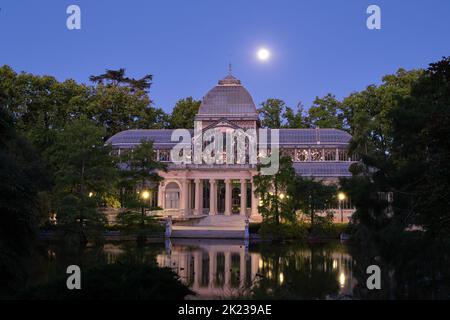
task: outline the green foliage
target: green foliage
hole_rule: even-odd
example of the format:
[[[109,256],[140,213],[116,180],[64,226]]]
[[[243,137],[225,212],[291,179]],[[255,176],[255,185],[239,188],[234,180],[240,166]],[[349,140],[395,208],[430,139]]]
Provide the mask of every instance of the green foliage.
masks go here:
[[[263,222],[260,227],[259,234],[264,238],[268,238],[274,240],[295,239],[302,240],[306,240],[308,235],[308,229],[306,224],[299,222],[289,222],[278,224],[271,222]]]
[[[170,128],[176,129],[181,128],[191,129],[194,128],[194,119],[200,107],[201,101],[195,100],[191,97],[187,97],[187,98],[179,100],[174,107],[170,119]]]
[[[409,96],[411,91],[412,86],[423,72],[422,70],[405,71],[404,69],[399,69],[396,74],[385,76],[381,85],[377,86],[373,85],[368,86],[365,90],[352,94],[343,100],[342,105],[343,112],[345,119],[345,126],[348,127],[352,136],[351,146],[351,151],[360,155],[369,161],[382,162],[391,150],[392,136],[391,137],[392,119],[390,112],[396,108],[400,100]]]
[[[256,188],[255,192],[260,198],[260,202],[258,209],[265,221],[280,224],[282,220],[291,221],[295,221],[295,212],[290,205],[292,203],[286,199],[286,192],[290,183],[295,175],[295,171],[292,165],[292,159],[288,156],[280,155],[279,162],[279,168],[278,172],[272,175],[264,175],[261,173],[262,165],[258,165],[258,175],[254,176],[254,181]]]
[[[148,215],[142,215],[140,211],[127,210],[119,213],[116,219],[120,227],[127,232],[134,234],[144,233],[149,232],[164,232],[164,227],[158,222],[154,216]]]
[[[433,237],[438,239],[449,238],[450,230],[450,214],[448,209],[450,204],[450,56],[435,63],[430,64],[429,68],[412,87],[410,96],[400,100],[397,107],[389,113],[393,120],[392,131],[392,154],[389,160],[396,172],[391,172],[389,166],[385,171],[389,185],[395,190],[394,205],[398,209],[394,210],[396,217],[407,224],[420,225]]]
[[[47,300],[95,300],[99,299],[112,300],[180,300],[193,293],[186,286],[182,284],[178,277],[174,272],[167,268],[159,268],[142,263],[130,264],[115,263],[117,264],[102,265],[83,271],[81,279],[81,284],[82,290],[67,290],[66,283],[66,277],[58,279],[48,284],[30,288],[19,296],[20,299]]]
[[[142,140],[140,145],[131,152],[124,154],[120,159],[122,163],[126,164],[127,168],[123,171],[123,175],[126,180],[130,182],[140,190],[145,189],[148,183],[157,183],[162,179],[157,172],[159,170],[167,170],[167,166],[164,164],[156,160],[156,153],[153,147],[153,142]]]
[[[90,80],[97,83],[102,84],[106,83],[106,85],[110,87],[114,86],[118,86],[120,85],[129,87],[133,91],[147,91],[151,87],[153,76],[149,74],[146,75],[140,79],[136,79],[125,77],[126,70],[123,68],[119,68],[121,69],[115,70],[107,69],[105,73],[100,75],[94,75],[90,76]]]
[[[343,121],[344,115],[340,112],[341,107],[341,103],[335,97],[335,96],[329,93],[322,98],[316,97],[312,105],[309,109],[308,114],[308,122],[310,127],[317,128],[330,128],[343,129],[344,127]]]
[[[325,184],[321,181],[309,178],[304,178],[300,176],[296,176],[291,179],[287,190],[290,206],[296,211],[300,210],[303,213],[309,215],[311,223],[314,227],[316,216],[316,212],[326,210],[336,196],[337,190],[336,185],[329,185]]]
[[[91,195],[105,194],[112,191],[117,175],[114,159],[110,155],[110,147],[105,145],[103,141],[105,130],[97,127],[87,119],[81,118],[66,126],[58,135],[55,143],[52,148],[51,159],[56,173],[54,192],[58,223],[64,225],[73,225],[78,223],[82,229],[86,226],[98,226],[104,224],[105,220],[102,214],[98,212],[97,208],[102,202],[101,198]]]
[[[259,116],[260,114],[261,122],[262,126],[268,128],[277,129],[282,127],[282,115],[286,107],[285,102],[279,99],[269,99],[261,104],[261,108],[258,110]]]
[[[258,111],[262,122],[262,126],[275,129],[282,128],[331,128],[342,129],[347,128],[345,124],[345,113],[342,107],[342,103],[335,98],[333,94],[328,94],[321,98],[317,97],[306,113],[303,104],[299,103],[295,112],[291,107],[287,106],[283,100],[277,99],[269,99],[262,103],[261,107]]]
[[[26,266],[24,262],[29,255],[32,242],[35,234],[38,217],[39,191],[46,188],[48,182],[45,178],[42,162],[34,149],[24,138],[17,133],[13,126],[12,116],[4,109],[4,92],[0,90],[0,212],[1,216],[0,231],[0,268],[1,272],[0,279],[0,297],[7,293],[15,290],[26,278]]]
[[[295,111],[291,108],[290,107],[286,107],[283,116],[285,120],[285,124],[284,127],[287,128],[299,128],[301,129],[310,127],[307,116],[305,112],[303,104],[299,103],[297,106],[297,110]]]
[[[394,235],[408,238],[408,227],[414,226],[423,229],[422,238],[439,242],[449,238],[450,226],[448,212],[450,193],[450,172],[449,168],[450,152],[449,138],[450,116],[450,58],[443,58],[440,62],[431,64],[428,70],[407,72],[401,69],[396,75],[385,76],[380,87],[371,86],[364,92],[351,96],[346,104],[351,106],[354,135],[351,147],[362,155],[362,163],[352,168],[357,175],[350,179],[341,182],[358,210],[354,215],[357,238],[378,243],[382,247],[397,246],[398,240],[383,246]],[[387,192],[393,193],[393,202],[389,203],[383,195]]]
[[[151,197],[155,197],[157,192],[157,185],[162,178],[159,176],[158,171],[166,171],[168,166],[156,160],[156,153],[153,147],[153,142],[143,140],[139,146],[132,151],[122,156],[120,160],[126,167],[126,169],[121,171],[121,179],[119,187],[130,192],[121,195],[122,199],[121,201],[125,207],[135,209],[142,208],[141,217],[141,225],[145,224],[145,217],[143,213],[144,208],[150,208],[150,199],[142,199],[142,191],[145,190],[149,192]]]
[[[52,76],[38,76],[27,73],[16,74],[9,66],[2,66],[0,70],[0,90],[5,91],[6,107],[13,115],[17,128],[28,136],[33,144],[45,155],[47,148],[51,146],[55,140],[56,134],[68,123],[84,116],[100,127],[106,128],[105,139],[118,132],[123,130],[139,128],[160,128],[167,127],[169,118],[160,108],[153,107],[148,92],[151,82],[151,76],[147,75],[140,79],[125,78],[125,70],[107,70],[106,74],[91,77],[97,85],[91,86],[76,83],[73,79],[59,82]]]
[[[102,198],[103,202],[104,200],[104,205],[107,207],[117,209],[121,207],[121,204],[119,200],[115,194],[105,194]]]

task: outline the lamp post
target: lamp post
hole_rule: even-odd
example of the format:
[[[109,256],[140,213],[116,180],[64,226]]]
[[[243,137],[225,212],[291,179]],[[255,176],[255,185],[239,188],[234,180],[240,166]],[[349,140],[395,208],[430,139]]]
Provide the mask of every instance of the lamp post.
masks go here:
[[[145,190],[144,189],[141,193],[141,197],[144,201],[145,200],[149,199],[150,195],[149,191]],[[144,210],[144,205],[142,205],[141,208],[141,223],[143,226],[144,222],[144,215],[145,217]]]
[[[343,217],[343,212],[342,203],[346,198],[346,197],[345,193],[341,192],[338,193],[339,207],[341,218],[341,222],[342,224],[344,220]]]

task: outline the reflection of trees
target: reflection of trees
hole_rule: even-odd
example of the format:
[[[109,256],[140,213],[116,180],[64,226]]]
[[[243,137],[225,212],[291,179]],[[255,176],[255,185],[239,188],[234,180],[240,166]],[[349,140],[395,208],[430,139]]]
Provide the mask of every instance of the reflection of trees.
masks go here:
[[[156,266],[156,256],[162,249],[162,245],[150,245],[139,247],[133,243],[117,244],[107,244],[104,246],[95,246],[87,248],[81,248],[77,246],[72,247],[62,244],[44,244],[37,247],[33,254],[33,269],[30,278],[34,280],[27,285],[34,285],[40,283],[44,284],[62,276],[66,276],[66,268],[70,265],[79,265],[82,270],[89,269],[98,266],[117,263],[124,264],[142,264],[151,267]]]
[[[356,262],[356,267],[354,271],[354,277],[358,279],[358,284],[354,289],[354,296],[358,298],[367,299],[447,299],[450,295],[450,265],[449,248],[442,243],[438,243],[434,240],[419,238],[412,236],[388,247],[380,246],[377,250],[363,251],[357,248],[353,248],[351,253]],[[382,290],[373,290],[369,291],[366,287],[366,282],[367,276],[366,271],[366,267],[373,264],[380,266],[381,270],[381,282]]]
[[[337,270],[333,270],[332,247],[322,246],[301,247],[295,246],[263,246],[261,249],[261,259],[259,272],[260,278],[253,288],[254,298],[259,299],[269,298],[280,299],[324,299],[328,295],[334,295],[338,293],[339,287],[337,279],[338,277]]]

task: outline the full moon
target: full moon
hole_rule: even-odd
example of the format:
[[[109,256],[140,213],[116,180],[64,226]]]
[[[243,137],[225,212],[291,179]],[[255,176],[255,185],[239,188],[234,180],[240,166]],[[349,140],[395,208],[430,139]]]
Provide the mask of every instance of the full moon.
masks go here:
[[[260,48],[257,53],[258,59],[262,61],[266,61],[270,57],[270,53],[267,49],[263,48]]]

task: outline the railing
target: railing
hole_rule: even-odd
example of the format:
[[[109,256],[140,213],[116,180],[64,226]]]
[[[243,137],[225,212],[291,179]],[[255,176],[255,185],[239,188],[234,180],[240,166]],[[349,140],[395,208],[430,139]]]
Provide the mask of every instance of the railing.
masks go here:
[[[217,168],[226,169],[255,169],[257,165],[253,164],[227,164],[223,163],[225,164],[171,164],[169,165],[169,169],[219,169]]]
[[[184,217],[185,215],[185,210],[181,209],[164,209],[160,210],[156,210],[148,211],[146,212],[150,215],[157,216],[168,217],[170,216],[174,218],[179,217]]]

